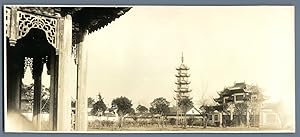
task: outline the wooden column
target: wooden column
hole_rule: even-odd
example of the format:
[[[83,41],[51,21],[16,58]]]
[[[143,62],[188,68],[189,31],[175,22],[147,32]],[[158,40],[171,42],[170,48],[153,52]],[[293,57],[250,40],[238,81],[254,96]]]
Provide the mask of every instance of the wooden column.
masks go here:
[[[17,8],[13,6],[11,9],[11,13],[10,24],[10,33],[9,33],[10,35],[9,40],[10,46],[15,46],[17,41],[18,26],[17,17]]]
[[[223,112],[219,112],[219,117],[220,125],[218,126],[223,127],[222,123],[223,125]]]
[[[9,30],[9,42],[8,44],[13,47],[11,47],[7,46],[7,64],[7,110],[10,111],[17,111],[19,107],[20,101],[19,103],[20,93],[20,78],[21,80],[19,73],[21,71],[19,67],[20,67],[20,59],[20,55],[19,55],[14,47],[16,45],[18,28],[17,17],[17,9],[16,7],[12,7],[11,9],[10,18],[10,25],[9,23],[10,28],[6,28]]]
[[[87,104],[86,84],[87,60],[87,51],[86,46],[83,45],[82,42],[78,45],[78,56],[77,75],[78,76],[77,83],[77,95],[76,114],[76,130],[79,131],[87,131],[87,126],[88,122],[87,117],[88,117]]]
[[[34,96],[33,113],[33,120],[34,126],[37,130],[41,130],[41,115],[40,117],[41,109],[41,76],[39,76],[34,79]]]
[[[35,57],[33,60],[33,70],[34,88],[34,96],[33,113],[33,123],[36,130],[41,130],[41,91],[42,89],[41,76],[43,69],[43,65],[42,58],[40,57]]]
[[[230,119],[232,122],[233,118],[233,111],[230,111]]]
[[[7,76],[9,77],[7,81],[8,81],[7,98],[7,107],[8,111],[12,111],[17,112],[19,110],[20,104],[20,80],[18,76],[18,74],[15,70],[14,72]]]
[[[58,39],[59,43],[59,65],[58,72],[59,70],[58,79],[58,86],[57,107],[57,130],[60,131],[70,131],[71,129],[71,96],[70,92],[72,92],[72,82],[71,84],[72,73],[70,72],[71,66],[73,62],[71,54],[72,44],[72,19],[70,15],[67,15],[67,16],[59,20],[59,30],[58,30],[60,35]]]
[[[16,86],[14,99],[15,101],[15,107],[18,112],[21,108],[21,84],[22,80],[21,73],[19,72],[17,72],[16,81],[15,86]]]
[[[49,129],[53,130],[53,131],[57,130],[57,93],[58,75],[58,58],[55,54],[51,54],[53,55],[50,55],[50,76],[51,74],[50,83],[50,94],[49,105],[50,103],[49,110]]]

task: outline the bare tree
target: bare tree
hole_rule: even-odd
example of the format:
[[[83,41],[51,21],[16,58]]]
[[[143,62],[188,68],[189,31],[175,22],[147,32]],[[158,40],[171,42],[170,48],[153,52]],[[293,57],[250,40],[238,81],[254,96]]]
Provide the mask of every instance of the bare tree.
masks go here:
[[[201,114],[203,118],[203,128],[206,128],[208,123],[208,111],[207,109],[209,105],[209,99],[206,97],[208,86],[207,82],[204,86],[204,84],[202,84],[202,89],[200,91],[201,94],[199,104],[200,102],[200,109],[202,113]]]

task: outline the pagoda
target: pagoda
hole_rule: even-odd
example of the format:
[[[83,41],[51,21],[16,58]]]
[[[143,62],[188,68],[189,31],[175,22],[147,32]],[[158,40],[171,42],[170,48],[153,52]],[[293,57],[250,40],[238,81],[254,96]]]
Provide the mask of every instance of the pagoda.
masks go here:
[[[176,93],[176,95],[175,100],[177,101],[183,98],[189,98],[189,94],[192,90],[189,89],[189,84],[191,83],[188,79],[190,76],[190,74],[188,74],[189,67],[187,67],[184,63],[184,58],[182,53],[181,61],[181,65],[175,69],[179,72],[175,75],[177,79],[178,80],[174,83],[177,85],[177,89],[173,91],[177,92]]]
[[[181,99],[187,98],[191,99],[189,95],[189,93],[193,90],[189,89],[189,84],[191,83],[188,79],[190,76],[190,74],[188,74],[189,67],[188,67],[184,64],[184,60],[183,53],[182,54],[181,61],[181,65],[175,69],[179,72],[175,75],[177,79],[178,80],[174,83],[177,85],[177,89],[173,91],[177,92],[176,93],[176,97],[174,97],[174,98],[176,102],[177,107],[176,119],[177,117],[176,124],[178,127],[179,121],[181,121],[180,123],[184,122],[183,121],[183,117],[182,119],[183,113],[180,109],[179,110],[178,103]]]

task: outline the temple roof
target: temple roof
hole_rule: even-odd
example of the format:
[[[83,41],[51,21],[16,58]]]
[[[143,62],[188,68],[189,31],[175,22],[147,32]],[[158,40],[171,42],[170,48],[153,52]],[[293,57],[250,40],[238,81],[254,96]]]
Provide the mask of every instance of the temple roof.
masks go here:
[[[227,88],[230,90],[244,89],[245,89],[247,85],[244,83],[235,83],[234,86]]]
[[[32,13],[45,16],[54,17],[54,18],[63,17],[67,15],[71,15],[73,23],[72,30],[73,44],[77,44],[83,41],[83,36],[87,31],[87,33],[91,33],[100,29],[104,27],[116,19],[123,15],[132,8],[130,7],[35,7],[22,6],[18,7],[18,9],[23,11]]]
[[[226,88],[223,90],[217,93],[221,96],[229,96],[235,93],[242,93],[246,92],[247,85],[244,83],[235,83],[233,86]]]

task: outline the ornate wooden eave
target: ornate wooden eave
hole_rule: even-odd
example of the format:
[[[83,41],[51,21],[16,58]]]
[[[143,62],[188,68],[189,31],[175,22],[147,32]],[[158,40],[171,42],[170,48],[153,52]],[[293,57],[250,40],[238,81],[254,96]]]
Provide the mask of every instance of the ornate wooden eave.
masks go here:
[[[106,26],[117,18],[118,18],[123,15],[131,9],[131,7],[34,7],[24,6],[20,6],[16,8],[21,11],[30,13],[43,16],[54,18],[65,17],[63,16],[71,15],[72,17],[72,40],[73,45],[79,43],[83,41],[83,37],[85,33],[91,33],[100,29]]]
[[[123,15],[132,8],[128,7],[120,7],[122,8],[114,7],[86,7],[84,8],[80,8],[80,9],[76,8],[72,10],[72,9],[67,8],[67,9],[63,8],[61,14],[63,16],[69,14],[72,16],[73,25],[72,34],[73,40],[73,44],[77,44],[83,41],[83,35],[86,33],[91,33],[100,29],[106,26],[117,18],[118,18]]]

